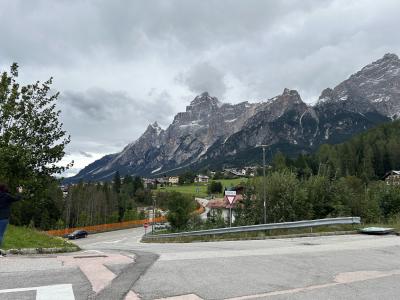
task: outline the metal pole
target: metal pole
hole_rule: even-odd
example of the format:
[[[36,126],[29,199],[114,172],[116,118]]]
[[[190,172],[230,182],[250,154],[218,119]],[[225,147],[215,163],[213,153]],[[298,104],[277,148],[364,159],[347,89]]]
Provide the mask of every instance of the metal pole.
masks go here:
[[[153,201],[153,209],[152,224],[152,234],[154,234],[154,227],[155,213],[156,199],[154,196]]]
[[[229,209],[230,214],[230,218],[229,216],[230,222],[230,228],[232,224],[232,214],[231,210],[232,204],[230,206],[230,211]]]
[[[267,223],[266,218],[266,197],[265,174],[265,146],[262,147],[263,151],[263,197],[264,215],[264,224],[266,224]]]

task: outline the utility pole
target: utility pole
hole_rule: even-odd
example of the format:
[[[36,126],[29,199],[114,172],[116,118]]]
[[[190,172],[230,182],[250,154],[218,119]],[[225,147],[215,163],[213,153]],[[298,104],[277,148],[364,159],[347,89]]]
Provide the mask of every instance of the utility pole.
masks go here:
[[[152,234],[154,234],[154,226],[155,214],[156,198],[154,194],[153,197],[153,209],[152,224]]]
[[[263,152],[263,197],[264,215],[264,224],[268,223],[267,222],[266,211],[266,177],[265,170],[266,166],[265,153],[267,145],[260,145],[261,148],[262,146]]]

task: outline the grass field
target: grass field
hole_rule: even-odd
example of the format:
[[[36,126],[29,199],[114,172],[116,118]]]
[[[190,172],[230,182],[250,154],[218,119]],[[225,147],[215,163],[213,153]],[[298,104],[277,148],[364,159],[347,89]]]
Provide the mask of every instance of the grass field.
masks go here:
[[[75,245],[61,238],[53,237],[39,231],[31,229],[24,227],[18,227],[11,225],[9,225],[5,234],[2,246],[0,244],[0,248],[4,250],[12,249],[31,248],[55,248],[74,247]]]
[[[208,195],[207,192],[207,184],[203,184],[199,183],[198,184],[194,183],[195,184],[176,186],[171,186],[160,188],[160,190],[172,191],[176,191],[181,193],[199,197],[205,197]],[[222,183],[223,189],[226,187],[226,189],[239,184],[242,182],[247,182],[248,178],[239,178],[235,179],[230,179],[214,180]],[[215,196],[222,196],[222,194],[218,195]]]

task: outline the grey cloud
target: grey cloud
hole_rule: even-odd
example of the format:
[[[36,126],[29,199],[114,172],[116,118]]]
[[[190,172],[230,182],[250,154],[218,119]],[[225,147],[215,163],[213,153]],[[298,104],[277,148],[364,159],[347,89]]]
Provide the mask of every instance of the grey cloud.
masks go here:
[[[207,91],[214,96],[220,97],[224,95],[227,87],[224,81],[224,74],[220,71],[208,63],[205,62],[194,65],[188,72],[181,73],[176,77],[177,81],[185,85],[193,92],[197,94]]]
[[[73,142],[69,149],[70,152],[104,152],[114,152],[138,137],[144,131],[148,124],[157,120],[162,125],[166,126],[170,121],[172,110],[170,95],[164,91],[158,92],[149,99],[144,98],[134,98],[121,91],[110,92],[99,88],[94,89],[90,89],[84,92],[74,92],[70,91],[63,93],[59,104],[62,112],[61,117],[65,127],[71,135]]]
[[[103,153],[116,151],[139,136],[149,123],[156,121],[165,126],[196,94],[206,90],[228,102],[269,98],[281,93],[284,87],[298,89],[303,99],[308,102],[315,100],[324,88],[334,86],[364,65],[377,59],[387,52],[400,53],[400,40],[398,36],[400,4],[398,0],[367,0],[359,1],[337,0],[278,0],[274,1],[256,0],[178,0],[116,1],[46,0],[30,1],[17,0],[13,1],[0,1],[0,18],[2,22],[0,56],[0,69],[7,69],[14,60],[21,64],[21,80],[29,82],[55,76],[55,88],[63,94],[60,105],[65,129],[73,135],[69,151],[76,153],[80,151]]]
[[[85,157],[88,158],[90,158],[94,156],[89,153],[83,151],[79,151],[79,155],[80,154]]]

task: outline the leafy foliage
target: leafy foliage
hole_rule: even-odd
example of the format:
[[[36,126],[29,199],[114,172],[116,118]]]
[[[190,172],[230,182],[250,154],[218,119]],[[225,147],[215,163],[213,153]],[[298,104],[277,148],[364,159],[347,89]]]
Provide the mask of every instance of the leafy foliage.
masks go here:
[[[223,187],[221,182],[217,181],[211,181],[208,185],[208,193],[211,194],[217,194],[222,193]]]
[[[169,193],[168,200],[168,208],[169,212],[168,213],[167,218],[171,225],[173,229],[182,229],[186,227],[190,219],[191,214],[195,208],[194,201],[189,197],[182,194],[175,192],[171,192],[173,193]]]
[[[61,214],[62,206],[61,202],[62,198],[57,182],[51,176],[64,172],[71,164],[62,167],[59,163],[64,156],[65,146],[70,142],[70,138],[62,128],[59,118],[60,111],[56,107],[56,103],[59,93],[51,94],[52,77],[43,83],[37,82],[23,86],[18,83],[18,65],[14,62],[9,73],[3,72],[0,78],[0,182],[7,184],[13,193],[18,186],[23,188],[23,199],[12,208],[11,222],[21,225],[34,224],[44,229],[54,226]]]
[[[46,180],[49,176],[63,172],[67,168],[58,164],[65,154],[64,149],[70,140],[58,119],[60,111],[56,109],[56,103],[59,93],[49,95],[52,82],[52,78],[41,84],[39,81],[22,87],[17,83],[18,71],[18,66],[15,62],[11,67],[10,74],[3,72],[0,79],[0,180],[7,183],[13,189],[19,185],[30,187],[42,179]]]

